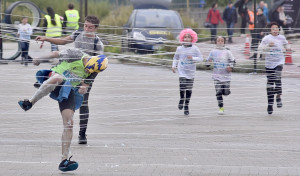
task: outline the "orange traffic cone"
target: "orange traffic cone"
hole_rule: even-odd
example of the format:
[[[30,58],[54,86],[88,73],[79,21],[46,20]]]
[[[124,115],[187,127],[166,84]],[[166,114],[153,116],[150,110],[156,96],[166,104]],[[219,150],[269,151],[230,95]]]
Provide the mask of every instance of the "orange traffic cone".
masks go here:
[[[285,64],[288,65],[292,65],[293,64],[292,61],[292,51],[291,46],[289,41],[286,49],[285,60]]]
[[[245,47],[244,54],[245,54],[247,59],[249,59],[250,53],[250,43],[249,34],[246,35],[245,43]]]

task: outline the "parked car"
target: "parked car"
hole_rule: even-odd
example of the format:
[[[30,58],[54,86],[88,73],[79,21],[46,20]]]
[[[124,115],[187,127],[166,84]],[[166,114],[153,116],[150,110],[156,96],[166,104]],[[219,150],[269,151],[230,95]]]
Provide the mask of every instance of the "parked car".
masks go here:
[[[184,28],[180,15],[176,11],[163,9],[135,9],[132,13],[128,21],[124,26],[122,42],[122,51],[132,51],[140,53],[146,53],[155,51],[161,48],[165,41],[169,39],[177,39],[180,32]]]

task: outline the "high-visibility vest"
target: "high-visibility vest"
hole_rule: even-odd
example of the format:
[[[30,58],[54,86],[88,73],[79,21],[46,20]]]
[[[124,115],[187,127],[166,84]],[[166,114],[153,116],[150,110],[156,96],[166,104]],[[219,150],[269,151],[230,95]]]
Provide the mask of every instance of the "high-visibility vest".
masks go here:
[[[79,16],[79,12],[78,11],[73,9],[74,10],[69,10],[65,11],[66,18],[67,18],[66,20],[67,24],[66,22],[66,27],[76,30],[80,27],[79,26],[78,22],[80,18]]]
[[[47,27],[46,36],[49,37],[60,37],[62,34],[62,25],[61,20],[59,15],[55,14],[55,19],[54,17],[56,24],[57,25],[53,25],[51,22],[51,17],[49,15],[45,15],[45,17],[47,21]]]
[[[249,19],[250,17],[250,22],[252,22],[253,24],[249,24],[249,30],[253,30],[254,28],[254,16],[254,12],[253,12],[249,10],[248,9]]]

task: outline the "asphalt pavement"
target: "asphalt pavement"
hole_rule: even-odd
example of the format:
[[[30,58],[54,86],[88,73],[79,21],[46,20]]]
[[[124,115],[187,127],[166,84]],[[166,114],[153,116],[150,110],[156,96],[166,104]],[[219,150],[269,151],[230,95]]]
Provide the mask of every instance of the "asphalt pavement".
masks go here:
[[[266,79],[264,74],[253,75],[246,73],[232,73],[231,94],[224,98],[225,115],[219,116],[213,81],[211,79],[211,71],[197,70],[190,107],[190,115],[186,116],[176,107],[179,99],[178,76],[165,67],[155,66],[144,66],[136,64],[123,64],[114,59],[110,60],[108,69],[98,75],[93,86],[90,96],[90,119],[87,133],[88,145],[77,145],[77,140],[79,117],[76,111],[74,118],[74,132],[70,155],[79,163],[79,168],[75,171],[68,173],[63,173],[58,170],[61,152],[61,134],[63,129],[62,122],[57,102],[47,97],[38,102],[31,110],[24,112],[17,104],[18,100],[31,97],[36,90],[33,86],[35,79],[35,72],[39,69],[47,69],[51,67],[51,63],[44,63],[38,67],[31,65],[25,66],[18,63],[0,64],[1,93],[0,114],[1,118],[0,129],[0,174],[7,176],[52,176],[56,175],[105,176],[117,175],[124,176],[175,176],[180,175],[199,176],[297,176],[300,172],[300,145],[299,90],[300,80],[293,75],[289,76],[287,72],[300,74],[298,70],[294,71],[290,68],[298,69],[299,55],[295,52],[293,57],[294,65],[290,66],[285,66],[283,82],[283,108],[275,108],[272,115],[267,115]],[[34,56],[41,55],[50,50],[47,45],[40,49],[38,44],[32,44],[30,54]],[[242,47],[242,38],[227,46],[237,51]],[[205,54],[207,50],[205,47],[212,47],[209,43],[199,44]],[[238,62],[244,62],[242,56],[236,56]],[[300,44],[295,40],[295,48]]]

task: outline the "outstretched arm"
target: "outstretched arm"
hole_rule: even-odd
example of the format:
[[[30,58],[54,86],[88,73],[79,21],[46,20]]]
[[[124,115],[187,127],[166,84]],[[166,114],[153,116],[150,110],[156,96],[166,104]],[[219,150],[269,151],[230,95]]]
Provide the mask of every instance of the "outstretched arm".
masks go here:
[[[38,41],[46,41],[54,44],[61,45],[66,45],[64,44],[72,43],[73,41],[71,37],[72,36],[68,36],[63,38],[51,38],[44,36],[37,36],[35,40]]]
[[[33,64],[37,66],[42,62],[42,61],[47,60],[54,58],[58,58],[59,56],[59,51],[56,51],[52,52],[43,56],[37,58],[33,58]]]

